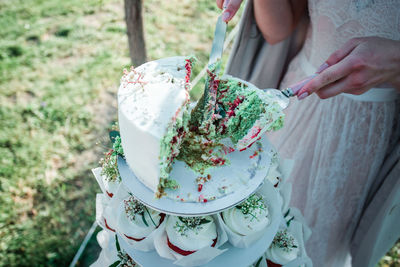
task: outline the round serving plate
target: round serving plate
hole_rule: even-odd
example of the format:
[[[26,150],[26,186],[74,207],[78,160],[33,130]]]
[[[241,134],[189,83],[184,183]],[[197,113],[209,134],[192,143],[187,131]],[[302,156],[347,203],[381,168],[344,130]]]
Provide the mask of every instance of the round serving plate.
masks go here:
[[[123,183],[132,195],[145,205],[163,213],[181,216],[200,216],[218,213],[239,203],[255,192],[264,181],[268,171],[273,152],[272,147],[265,136],[244,151],[235,151],[227,155],[230,164],[215,168],[209,170],[210,179],[203,184],[200,192],[196,179],[202,176],[191,169],[183,162],[179,161],[175,162],[170,176],[179,183],[180,188],[176,190],[166,190],[167,195],[159,199],[155,198],[153,191],[147,187],[137,178],[123,158],[119,156],[118,163],[118,167]]]
[[[228,241],[219,248],[220,250],[227,249],[225,252],[210,261],[204,265],[200,265],[203,267],[239,266],[241,267],[245,267],[249,266],[259,259],[269,247],[283,219],[281,209],[281,202],[278,196],[278,191],[268,181],[260,188],[260,192],[265,198],[269,212],[271,221],[265,230],[260,239],[256,241],[247,248],[238,248],[231,245]],[[120,246],[138,263],[144,267],[156,266],[171,267],[177,267],[173,260],[166,259],[159,256],[156,251],[145,252],[134,249],[121,238],[119,238]]]

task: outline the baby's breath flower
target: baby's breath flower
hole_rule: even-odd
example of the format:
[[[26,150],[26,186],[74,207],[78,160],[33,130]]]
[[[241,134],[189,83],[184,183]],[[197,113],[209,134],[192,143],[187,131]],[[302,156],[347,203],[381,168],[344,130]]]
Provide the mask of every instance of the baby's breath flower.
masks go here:
[[[278,247],[283,249],[284,251],[289,252],[293,250],[293,248],[297,248],[297,246],[295,244],[295,240],[293,236],[285,229],[286,230],[280,230],[275,236],[271,245],[275,247]]]
[[[256,219],[258,215],[262,214],[262,211],[266,210],[266,206],[262,197],[256,194],[253,194],[242,203],[236,206],[236,208],[240,209],[243,214],[245,215],[249,215],[253,218],[251,219]]]

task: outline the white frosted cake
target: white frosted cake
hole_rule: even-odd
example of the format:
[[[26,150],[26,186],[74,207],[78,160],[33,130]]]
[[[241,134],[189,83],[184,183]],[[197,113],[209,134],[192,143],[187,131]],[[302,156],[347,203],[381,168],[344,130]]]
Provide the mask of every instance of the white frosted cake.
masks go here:
[[[264,92],[253,85],[231,76],[217,77],[212,66],[208,73],[208,97],[202,97],[192,111],[189,107],[189,100],[190,80],[193,58],[177,57],[172,57],[149,62],[124,73],[118,93],[119,123],[122,145],[127,163],[140,181],[155,192],[158,198],[165,194],[165,189],[175,189],[179,187],[178,183],[169,176],[175,159],[180,160],[184,162],[195,171],[201,174],[208,168],[221,166],[229,163],[226,158],[227,153],[237,150],[243,151],[261,137],[264,132],[278,129],[282,126],[284,114],[275,99],[268,97]],[[229,147],[222,143],[224,139],[230,139],[233,147]]]
[[[191,72],[192,59],[181,57],[171,57],[146,63],[137,68],[126,72],[122,78],[118,94],[119,127],[126,160],[128,164],[138,178],[147,186],[156,192],[161,193],[164,188],[176,188],[176,183],[168,178],[172,162],[179,152],[179,148],[187,122],[189,97],[188,89]]]

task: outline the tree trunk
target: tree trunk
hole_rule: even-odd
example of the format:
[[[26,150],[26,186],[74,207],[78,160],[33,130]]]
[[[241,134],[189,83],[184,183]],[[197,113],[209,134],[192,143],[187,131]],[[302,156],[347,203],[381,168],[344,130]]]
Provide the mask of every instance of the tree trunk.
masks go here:
[[[128,39],[130,55],[133,66],[137,66],[143,64],[146,60],[146,52],[144,36],[143,30],[142,11],[142,0],[124,0],[125,6],[125,17],[127,28]]]

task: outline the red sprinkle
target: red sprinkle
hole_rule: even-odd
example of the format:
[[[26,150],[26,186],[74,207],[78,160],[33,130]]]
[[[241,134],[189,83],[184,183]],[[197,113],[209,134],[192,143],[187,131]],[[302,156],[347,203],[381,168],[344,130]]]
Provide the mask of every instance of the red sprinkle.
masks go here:
[[[111,193],[106,190],[107,195],[111,198],[113,197],[113,193]]]
[[[257,132],[252,135],[251,138],[252,139],[256,137],[261,131],[261,128],[258,127]]]
[[[252,154],[254,155],[252,155],[248,158],[252,158],[251,159],[257,156],[258,155],[258,151],[256,151]]]
[[[216,159],[211,158],[210,160],[215,164],[218,165],[224,165],[225,163],[225,159],[220,158],[216,158]]]
[[[203,184],[198,184],[198,192],[201,192],[203,187]]]

